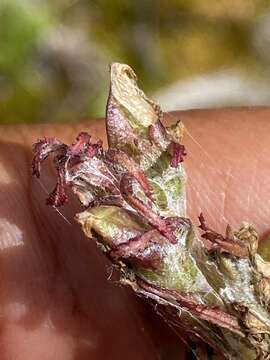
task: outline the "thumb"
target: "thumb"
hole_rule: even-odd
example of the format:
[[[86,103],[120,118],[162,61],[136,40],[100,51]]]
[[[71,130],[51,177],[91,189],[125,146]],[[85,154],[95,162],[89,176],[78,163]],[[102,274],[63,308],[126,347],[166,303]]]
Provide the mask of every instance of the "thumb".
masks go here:
[[[200,212],[202,212],[210,225],[220,232],[224,230],[228,222],[234,229],[238,229],[243,220],[254,224],[263,239],[269,230],[270,208],[269,192],[270,164],[270,146],[269,137],[270,125],[269,118],[270,112],[268,108],[206,110],[189,111],[173,114],[173,118],[180,117],[186,125],[186,130],[185,142],[187,153],[185,164],[187,174],[188,212],[195,223]]]

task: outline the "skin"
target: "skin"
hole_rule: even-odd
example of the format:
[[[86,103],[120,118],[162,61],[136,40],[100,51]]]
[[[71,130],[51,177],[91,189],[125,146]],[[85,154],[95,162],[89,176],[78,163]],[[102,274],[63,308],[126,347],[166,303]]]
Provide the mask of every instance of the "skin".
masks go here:
[[[0,243],[0,317],[1,321],[0,350],[2,360],[47,359],[69,360],[140,359],[186,359],[185,351],[179,340],[152,311],[150,306],[134,296],[129,289],[119,287],[116,283],[117,276],[113,274],[110,282],[111,267],[92,242],[87,240],[78,226],[73,220],[73,216],[80,207],[74,198],[61,212],[67,221],[58,213],[44,204],[46,195],[42,186],[50,192],[56,180],[50,163],[42,169],[42,185],[30,175],[31,145],[39,136],[56,136],[65,142],[71,142],[79,131],[88,131],[96,139],[105,137],[104,121],[100,120],[71,125],[5,126],[0,128]],[[188,154],[185,162],[189,179],[188,192],[189,201],[188,212],[197,224],[197,217],[202,210],[209,224],[218,231],[223,231],[228,220],[236,229],[244,219],[254,223],[263,238],[269,230],[270,209],[268,197],[270,172],[269,142],[270,124],[270,108],[246,109],[202,110],[180,112],[167,115],[167,124],[181,118],[189,130],[184,140]],[[189,134],[200,144],[194,142]]]

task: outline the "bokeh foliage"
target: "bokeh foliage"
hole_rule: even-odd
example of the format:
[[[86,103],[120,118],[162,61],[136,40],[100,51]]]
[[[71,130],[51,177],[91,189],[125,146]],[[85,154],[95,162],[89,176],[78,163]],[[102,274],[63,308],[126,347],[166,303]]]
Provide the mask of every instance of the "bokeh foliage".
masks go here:
[[[126,62],[136,69],[144,88],[151,92],[180,79],[226,67],[239,67],[251,73],[260,72],[264,64],[253,45],[253,34],[260,19],[268,10],[268,1],[264,0],[165,0],[139,0],[135,1],[117,0],[110,1],[100,0],[95,1],[79,0],[49,0],[45,1],[23,0],[0,0],[0,39],[1,43],[0,60],[0,122],[11,122],[61,121],[103,115],[108,84],[107,65],[112,61]]]

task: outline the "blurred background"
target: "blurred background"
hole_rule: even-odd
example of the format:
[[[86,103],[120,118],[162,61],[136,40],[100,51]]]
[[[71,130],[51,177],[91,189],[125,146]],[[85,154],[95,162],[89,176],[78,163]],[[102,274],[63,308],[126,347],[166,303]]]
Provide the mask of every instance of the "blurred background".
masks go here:
[[[104,115],[108,88],[108,64],[113,61],[129,63],[139,76],[140,85],[148,94],[161,103],[164,110],[242,105],[270,105],[270,0],[138,0],[134,1],[120,0],[22,0],[0,0],[0,123],[72,121]]]

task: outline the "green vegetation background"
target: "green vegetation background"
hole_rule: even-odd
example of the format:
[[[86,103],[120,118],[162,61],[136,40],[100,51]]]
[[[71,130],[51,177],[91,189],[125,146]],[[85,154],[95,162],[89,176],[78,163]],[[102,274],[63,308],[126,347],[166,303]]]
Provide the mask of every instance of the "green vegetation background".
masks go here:
[[[254,30],[269,8],[269,1],[259,0],[182,0],[145,0],[130,1],[118,0],[109,1],[65,0],[38,1],[34,0],[0,0],[0,123],[52,121],[75,121],[79,119],[103,115],[108,89],[108,64],[113,61],[126,62],[136,69],[144,89],[149,92],[153,92],[180,79],[186,79],[195,74],[200,74],[229,67],[240,68],[248,74],[258,74],[265,70],[265,60],[253,46]]]

